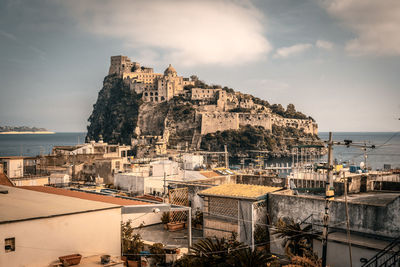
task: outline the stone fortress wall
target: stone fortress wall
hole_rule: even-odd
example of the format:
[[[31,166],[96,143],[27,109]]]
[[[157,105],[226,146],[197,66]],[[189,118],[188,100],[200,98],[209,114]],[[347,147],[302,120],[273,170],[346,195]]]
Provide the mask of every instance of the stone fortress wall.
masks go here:
[[[202,113],[201,116],[201,134],[203,135],[219,131],[232,130],[238,130],[239,128],[239,114],[237,113],[221,112],[215,112],[211,113]]]
[[[213,133],[217,131],[232,130],[237,130],[241,127],[248,125],[255,126],[253,127],[261,126],[268,130],[272,130],[272,125],[275,125],[285,127],[292,127],[298,129],[303,129],[305,133],[308,133],[316,135],[318,134],[318,127],[316,123],[311,120],[307,119],[292,119],[284,118],[279,116],[268,114],[235,113],[225,112],[201,112],[201,134]]]
[[[264,127],[264,129],[268,130],[272,130],[271,115],[267,114],[259,114],[243,113],[239,113],[239,126],[244,126],[248,125],[255,126],[260,126]]]
[[[318,127],[317,123],[316,123],[310,119],[299,119],[285,118],[278,116],[273,116],[271,119],[271,123],[274,125],[286,127],[290,127],[298,129],[303,129],[305,133],[316,135],[318,134]]]

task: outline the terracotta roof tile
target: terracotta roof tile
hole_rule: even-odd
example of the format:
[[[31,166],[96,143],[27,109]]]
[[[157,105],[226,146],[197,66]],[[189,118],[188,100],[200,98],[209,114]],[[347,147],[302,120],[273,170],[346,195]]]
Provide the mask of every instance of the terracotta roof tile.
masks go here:
[[[0,185],[10,186],[14,186],[12,182],[10,180],[4,173],[0,173]]]
[[[221,176],[221,175],[213,171],[201,171],[200,174],[208,178],[217,177],[217,176]]]

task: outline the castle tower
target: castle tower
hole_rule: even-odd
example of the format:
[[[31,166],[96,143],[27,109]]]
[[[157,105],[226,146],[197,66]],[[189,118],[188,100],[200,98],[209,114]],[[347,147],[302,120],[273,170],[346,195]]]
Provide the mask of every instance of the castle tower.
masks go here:
[[[123,56],[120,55],[116,56],[112,56],[111,59],[109,71],[109,75],[113,74],[122,75],[123,72],[130,72],[132,68],[133,64],[130,59],[127,56]]]

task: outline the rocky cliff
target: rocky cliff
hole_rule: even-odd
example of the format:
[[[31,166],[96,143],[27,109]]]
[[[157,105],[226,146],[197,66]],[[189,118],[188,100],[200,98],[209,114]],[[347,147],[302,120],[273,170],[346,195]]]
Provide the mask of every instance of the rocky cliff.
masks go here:
[[[105,77],[103,83],[103,87],[99,92],[97,101],[95,105],[93,105],[93,111],[88,120],[89,123],[87,135],[87,140],[99,140],[101,135],[105,141],[111,143],[117,143],[130,144],[132,137],[136,137],[134,131],[137,125],[139,112],[139,108],[142,104],[141,100],[141,95],[138,95],[122,82],[124,81],[115,75],[110,75]]]
[[[254,126],[242,124],[239,129],[219,131],[201,135],[202,119],[201,111],[206,107],[204,103],[191,100],[189,95],[190,91],[186,90],[186,95],[176,96],[169,101],[158,103],[141,101],[142,95],[137,93],[124,83],[122,79],[114,75],[110,75],[105,78],[96,103],[93,107],[93,111],[89,119],[87,139],[98,141],[101,135],[105,142],[130,144],[132,138],[138,140],[136,144],[142,144],[142,147],[147,147],[163,141],[165,146],[172,148],[186,146],[192,148],[217,151],[223,149],[223,145],[227,143],[229,151],[235,154],[251,150],[261,149],[275,152],[281,155],[287,155],[293,145],[306,143],[309,141],[302,141],[298,138],[306,138],[310,140],[318,140],[317,136],[292,127],[287,127],[280,125],[274,125],[269,130],[259,126]],[[256,108],[260,111],[260,105],[266,109],[274,110],[274,106],[270,106],[268,102],[259,100]],[[300,114],[305,117],[302,113],[296,112],[292,104],[287,110],[280,110],[279,113],[292,112],[296,115]],[[233,109],[224,114],[231,114],[235,112],[243,112],[244,109]],[[153,141],[148,142],[150,136]],[[272,111],[272,116],[277,113]]]

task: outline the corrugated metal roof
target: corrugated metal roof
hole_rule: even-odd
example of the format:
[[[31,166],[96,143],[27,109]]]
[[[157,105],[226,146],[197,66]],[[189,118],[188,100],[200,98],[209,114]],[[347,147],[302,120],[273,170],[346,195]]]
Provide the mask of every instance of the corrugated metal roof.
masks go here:
[[[268,193],[274,192],[283,189],[280,187],[273,187],[256,185],[240,184],[225,184],[217,186],[201,191],[199,194],[203,195],[214,196],[228,197],[241,198],[245,198],[256,199],[263,196]]]

